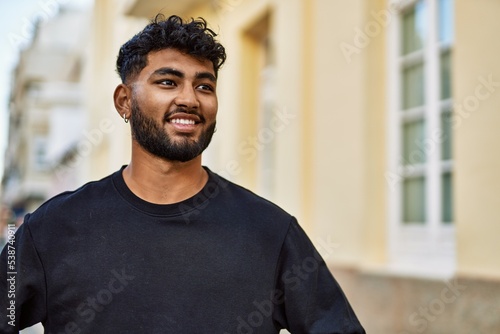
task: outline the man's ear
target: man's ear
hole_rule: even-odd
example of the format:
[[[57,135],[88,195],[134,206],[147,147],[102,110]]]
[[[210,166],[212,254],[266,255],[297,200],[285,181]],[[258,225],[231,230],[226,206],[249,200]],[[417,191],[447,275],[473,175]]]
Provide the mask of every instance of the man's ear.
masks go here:
[[[132,91],[130,87],[122,83],[116,87],[113,95],[115,108],[119,114],[121,118],[129,119],[131,115],[131,99]]]

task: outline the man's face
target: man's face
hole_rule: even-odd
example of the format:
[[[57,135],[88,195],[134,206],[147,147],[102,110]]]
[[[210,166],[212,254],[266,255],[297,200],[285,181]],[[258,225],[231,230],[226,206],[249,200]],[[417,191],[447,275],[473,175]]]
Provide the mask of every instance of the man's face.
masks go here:
[[[139,74],[132,83],[131,116],[130,120],[133,138],[148,152],[158,157],[171,161],[178,161],[185,162],[193,159],[202,153],[209,144],[215,129],[217,108],[216,81],[212,63],[207,60],[200,60],[173,49],[165,49],[148,54],[148,64]]]

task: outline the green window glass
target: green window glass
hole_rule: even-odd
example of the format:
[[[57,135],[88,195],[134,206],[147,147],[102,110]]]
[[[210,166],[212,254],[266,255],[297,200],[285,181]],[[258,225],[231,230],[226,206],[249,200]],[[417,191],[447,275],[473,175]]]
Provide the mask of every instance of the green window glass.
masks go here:
[[[403,88],[402,93],[403,109],[407,109],[420,106],[424,104],[424,68],[423,63],[419,63],[405,68],[402,73],[403,77]]]
[[[424,44],[425,38],[426,23],[425,12],[425,8],[423,1],[418,1],[415,6],[403,14],[402,21],[402,56],[418,50],[422,49]]]
[[[426,188],[425,181],[425,177],[417,177],[413,178],[408,178],[403,181],[403,223],[425,223],[426,219],[425,189]]]
[[[423,120],[418,120],[416,121],[406,122],[403,126],[403,156],[405,165],[413,165],[423,163],[426,161],[426,155],[424,147],[425,133],[425,124]]]
[[[452,173],[444,173],[442,176],[442,223],[453,223],[453,182]]]
[[[453,140],[452,135],[453,135],[452,130],[452,122],[453,116],[451,112],[444,112],[441,116],[442,139],[441,148],[441,160],[448,160],[452,159],[452,144]]]
[[[451,53],[448,49],[448,51],[442,53],[440,57],[440,65],[441,95],[441,99],[446,99],[451,98],[452,94],[451,79],[451,62],[452,60]]]

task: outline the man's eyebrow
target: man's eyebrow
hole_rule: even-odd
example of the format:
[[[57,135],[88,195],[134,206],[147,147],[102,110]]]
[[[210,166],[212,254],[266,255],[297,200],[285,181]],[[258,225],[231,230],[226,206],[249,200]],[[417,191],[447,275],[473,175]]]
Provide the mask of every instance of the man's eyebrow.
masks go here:
[[[184,78],[185,74],[182,72],[178,70],[171,68],[167,67],[163,67],[154,71],[150,76],[150,77],[157,76],[168,75],[172,75],[180,78]],[[194,75],[196,79],[207,79],[215,83],[216,83],[217,79],[216,78],[212,73],[208,72],[198,72]]]
[[[208,72],[199,72],[197,73],[196,74],[196,78],[199,79],[207,79],[215,83],[216,83],[217,79],[216,78],[212,73]]]
[[[151,77],[155,76],[168,75],[172,75],[180,78],[184,78],[185,77],[184,73],[178,70],[172,69],[174,68],[163,67],[154,71],[150,76]]]

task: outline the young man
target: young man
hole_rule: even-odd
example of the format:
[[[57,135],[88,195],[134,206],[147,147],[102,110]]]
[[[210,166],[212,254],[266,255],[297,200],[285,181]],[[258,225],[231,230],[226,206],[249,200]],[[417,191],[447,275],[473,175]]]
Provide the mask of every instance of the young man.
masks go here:
[[[132,155],[130,164],[102,180],[89,183],[75,191],[63,193],[49,200],[33,213],[27,215],[9,248],[3,249],[1,265],[1,333],[16,333],[20,329],[42,321],[47,333],[278,333],[282,327],[294,333],[365,333],[343,293],[312,244],[294,218],[273,204],[222,178],[201,165],[201,153],[208,146],[215,129],[217,109],[217,74],[226,57],[224,48],[213,38],[217,35],[208,28],[203,20],[185,22],[175,16],[165,19],[159,16],[120,49],[116,67],[123,81],[115,90],[114,99],[117,112],[132,128]]]

